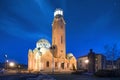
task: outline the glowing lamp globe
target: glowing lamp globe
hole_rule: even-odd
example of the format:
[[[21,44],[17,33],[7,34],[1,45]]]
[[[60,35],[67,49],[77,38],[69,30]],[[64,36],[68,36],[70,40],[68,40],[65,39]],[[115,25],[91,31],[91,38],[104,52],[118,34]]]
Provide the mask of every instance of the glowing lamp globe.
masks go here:
[[[54,17],[58,15],[64,16],[63,15],[63,11],[60,9],[56,9],[54,13]]]
[[[9,65],[10,67],[14,67],[15,65],[15,63],[14,62],[10,62]]]
[[[85,60],[86,65],[88,62],[89,64],[89,60]]]

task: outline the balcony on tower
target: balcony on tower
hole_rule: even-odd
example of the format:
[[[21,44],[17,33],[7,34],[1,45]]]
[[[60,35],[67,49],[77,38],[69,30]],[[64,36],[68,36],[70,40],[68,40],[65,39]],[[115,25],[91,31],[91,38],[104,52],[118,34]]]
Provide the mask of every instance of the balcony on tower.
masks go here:
[[[63,10],[61,9],[56,9],[54,13],[54,17],[58,18],[63,16]]]

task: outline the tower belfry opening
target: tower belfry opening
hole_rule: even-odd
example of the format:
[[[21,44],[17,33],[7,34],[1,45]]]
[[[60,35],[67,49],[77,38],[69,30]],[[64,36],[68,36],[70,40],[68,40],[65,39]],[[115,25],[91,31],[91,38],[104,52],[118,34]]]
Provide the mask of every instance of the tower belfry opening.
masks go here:
[[[63,16],[63,13],[62,9],[56,9],[54,13],[54,17],[61,16]]]

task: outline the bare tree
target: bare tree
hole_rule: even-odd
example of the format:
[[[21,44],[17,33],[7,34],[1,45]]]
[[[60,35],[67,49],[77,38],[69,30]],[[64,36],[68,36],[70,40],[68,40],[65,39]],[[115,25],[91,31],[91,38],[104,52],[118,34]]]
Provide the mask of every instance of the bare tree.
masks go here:
[[[112,46],[108,45],[106,45],[104,46],[105,52],[105,53],[107,60],[113,61],[112,62],[112,69],[113,69],[115,64],[114,63],[114,62],[120,55],[119,56],[120,50],[118,48],[117,44],[113,44]]]

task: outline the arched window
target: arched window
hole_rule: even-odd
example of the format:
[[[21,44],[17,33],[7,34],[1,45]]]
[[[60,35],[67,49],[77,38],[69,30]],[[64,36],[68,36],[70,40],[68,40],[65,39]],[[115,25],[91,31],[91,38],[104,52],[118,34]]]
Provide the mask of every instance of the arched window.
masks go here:
[[[60,27],[63,29],[63,26]]]
[[[61,36],[61,45],[63,42],[63,36]]]
[[[69,63],[67,63],[67,68],[69,68]]]
[[[49,61],[46,62],[46,67],[49,67]]]
[[[58,65],[56,61],[55,63],[55,67],[59,66]]]

